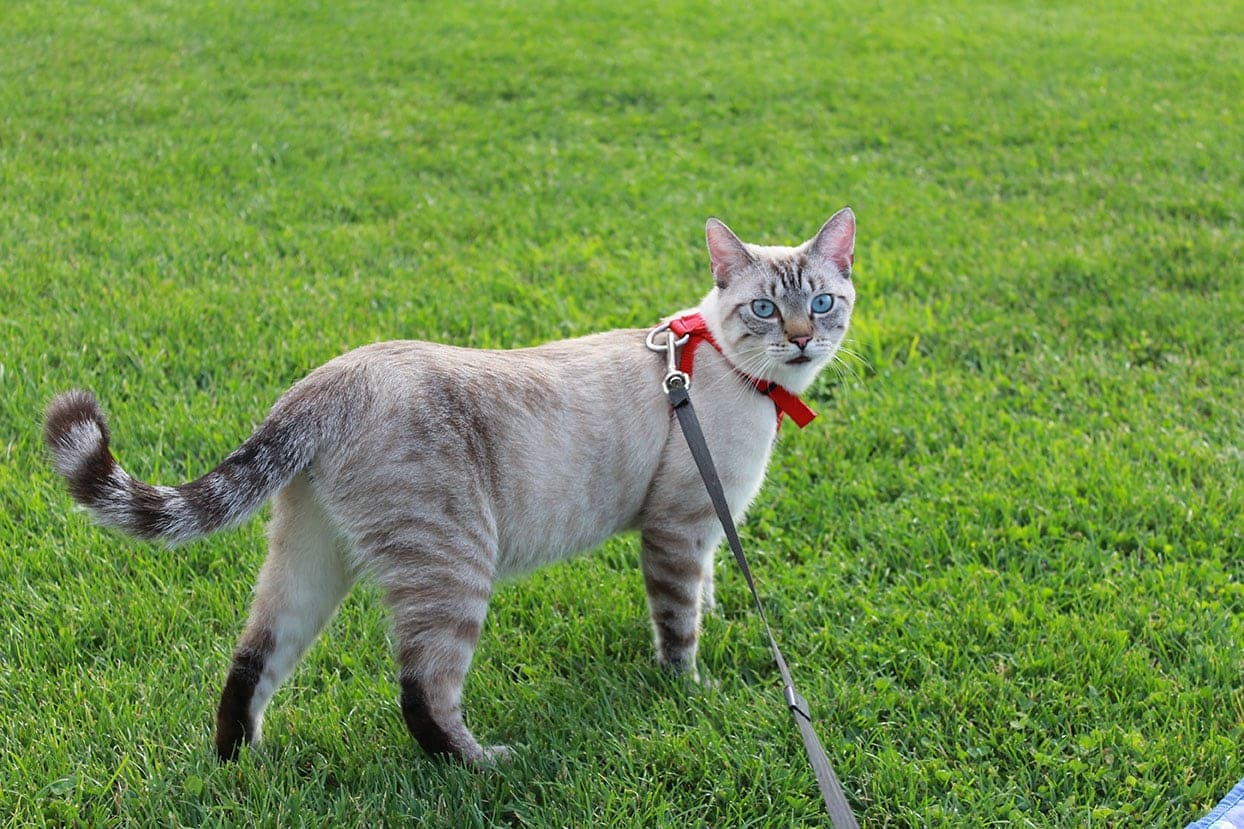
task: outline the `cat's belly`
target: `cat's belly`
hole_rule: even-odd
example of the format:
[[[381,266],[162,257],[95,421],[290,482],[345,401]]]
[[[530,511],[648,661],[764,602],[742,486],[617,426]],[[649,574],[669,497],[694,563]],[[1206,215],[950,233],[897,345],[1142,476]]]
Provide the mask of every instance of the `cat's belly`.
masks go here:
[[[635,510],[623,521],[617,521],[615,516],[584,515],[575,520],[567,521],[564,515],[547,517],[543,520],[529,521],[529,525],[510,532],[499,550],[498,577],[505,578],[522,575],[547,564],[563,560],[594,548],[615,534],[634,525]]]
[[[562,560],[595,547],[616,533],[635,527],[650,482],[657,467],[659,452],[636,452],[626,460],[616,458],[616,464],[601,463],[598,457],[595,463],[550,463],[543,474],[523,481],[510,490],[497,506],[498,574],[503,577],[522,574],[548,563]]]

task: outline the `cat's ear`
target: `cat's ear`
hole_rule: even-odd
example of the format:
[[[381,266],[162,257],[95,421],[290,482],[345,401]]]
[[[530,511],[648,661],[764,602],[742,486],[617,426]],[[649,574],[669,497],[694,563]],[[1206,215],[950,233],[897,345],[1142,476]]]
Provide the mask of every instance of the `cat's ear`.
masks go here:
[[[854,214],[850,207],[844,207],[832,216],[822,227],[816,236],[808,244],[808,251],[810,256],[830,261],[843,276],[849,276],[854,260],[854,248],[856,225]]]
[[[715,218],[709,218],[706,225],[706,238],[711,260],[711,267],[716,285],[720,288],[726,288],[733,274],[753,261],[743,242],[722,222]]]

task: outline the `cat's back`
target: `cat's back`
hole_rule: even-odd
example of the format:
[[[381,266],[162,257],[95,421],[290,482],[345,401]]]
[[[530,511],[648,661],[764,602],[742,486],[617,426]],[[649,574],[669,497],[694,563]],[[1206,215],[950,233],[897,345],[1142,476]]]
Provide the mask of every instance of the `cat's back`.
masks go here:
[[[347,370],[372,369],[384,372],[396,371],[406,375],[419,375],[451,367],[463,376],[475,377],[480,375],[547,378],[562,373],[589,370],[607,364],[656,374],[659,382],[660,363],[644,346],[645,329],[621,329],[515,349],[479,349],[418,340],[398,340],[382,341],[359,347],[333,360],[321,368]]]
[[[351,377],[368,401],[352,435],[318,460],[317,478],[346,511],[364,504],[370,512],[388,499],[386,488],[395,480],[410,481],[412,493],[438,493],[429,510],[452,514],[479,508],[495,528],[502,572],[516,572],[593,545],[634,522],[667,440],[670,418],[661,385],[663,361],[644,347],[645,330],[622,330],[513,350],[471,349],[418,341],[387,341],[361,347],[325,365],[319,372]],[[392,508],[408,509],[409,499],[399,498]]]
[[[516,349],[477,349],[416,340],[383,341],[359,347],[338,357],[311,373],[303,383],[345,380],[377,405],[421,399],[453,398],[464,409],[496,402],[543,409],[560,403],[576,407],[587,400],[611,407],[625,405],[628,409],[641,401],[653,408],[661,407],[663,366],[661,360],[644,346],[645,329],[622,329]]]

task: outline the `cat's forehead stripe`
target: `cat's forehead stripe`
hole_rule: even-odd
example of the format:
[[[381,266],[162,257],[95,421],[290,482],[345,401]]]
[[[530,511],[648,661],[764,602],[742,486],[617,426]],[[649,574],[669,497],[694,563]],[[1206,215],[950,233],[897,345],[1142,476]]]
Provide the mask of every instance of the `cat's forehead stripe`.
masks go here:
[[[804,276],[807,265],[807,256],[800,251],[786,257],[775,257],[768,260],[768,265],[775,278],[770,284],[770,295],[777,296],[779,284],[784,293],[792,293],[804,291],[810,286]]]

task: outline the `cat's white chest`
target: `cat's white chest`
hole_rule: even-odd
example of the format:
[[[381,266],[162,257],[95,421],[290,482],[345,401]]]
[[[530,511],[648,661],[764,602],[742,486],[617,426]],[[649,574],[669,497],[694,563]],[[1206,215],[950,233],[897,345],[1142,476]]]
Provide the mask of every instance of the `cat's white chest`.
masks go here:
[[[709,399],[697,406],[700,421],[733,515],[738,521],[762,485],[778,426],[777,413],[770,399],[745,388],[743,395]],[[696,406],[693,383],[692,400]]]

